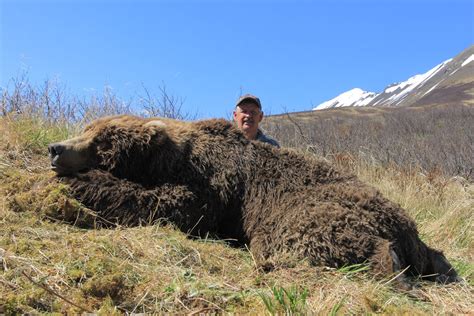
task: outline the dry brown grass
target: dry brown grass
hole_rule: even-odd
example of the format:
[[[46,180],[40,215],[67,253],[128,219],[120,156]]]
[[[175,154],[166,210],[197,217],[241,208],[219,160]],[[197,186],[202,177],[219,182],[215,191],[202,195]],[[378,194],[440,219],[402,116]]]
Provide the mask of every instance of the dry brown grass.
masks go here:
[[[440,172],[447,177],[460,176],[472,181],[474,176],[474,107],[454,103],[442,105],[394,108],[366,107],[343,108],[278,115],[267,117],[264,122],[264,126],[270,134],[280,141],[282,145],[311,151],[316,154],[330,159],[342,153],[350,155],[356,159],[371,163],[381,164],[385,167],[395,165],[402,169],[420,169],[427,173]]]
[[[229,312],[266,314],[273,313],[304,314],[468,314],[474,312],[473,289],[473,185],[453,178],[446,178],[439,174],[423,174],[416,170],[408,171],[393,167],[382,167],[366,164],[350,157],[340,157],[335,163],[355,173],[409,210],[418,223],[423,239],[436,248],[442,248],[468,283],[445,286],[429,283],[419,283],[418,287],[406,293],[392,288],[390,279],[379,281],[362,272],[357,272],[361,267],[356,266],[338,270],[310,266],[305,262],[296,262],[268,273],[258,270],[249,252],[245,249],[232,248],[222,241],[210,240],[193,240],[171,227],[156,226],[97,230],[80,228],[81,217],[94,215],[68,195],[68,188],[52,179],[53,173],[49,172],[44,143],[62,135],[44,130],[42,141],[35,147],[29,137],[36,134],[23,131],[54,128],[28,120],[7,121],[2,116],[0,128],[2,135],[0,181],[0,313],[69,313],[94,312],[102,314],[149,313],[184,313],[188,314]],[[67,224],[61,220],[75,221],[76,225]]]

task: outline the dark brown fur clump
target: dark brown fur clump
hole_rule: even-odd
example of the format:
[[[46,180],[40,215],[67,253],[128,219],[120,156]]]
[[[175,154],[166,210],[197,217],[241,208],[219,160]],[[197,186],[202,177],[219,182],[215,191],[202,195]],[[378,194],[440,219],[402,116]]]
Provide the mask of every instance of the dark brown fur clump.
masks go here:
[[[407,268],[406,275],[431,275],[430,279],[445,282],[458,281],[457,274],[441,252],[431,249],[420,240],[415,223],[400,206],[386,199],[375,189],[366,185],[351,175],[340,172],[327,163],[286,149],[277,149],[265,144],[246,140],[241,133],[225,120],[210,120],[191,123],[157,119],[156,124],[149,120],[126,116],[99,120],[88,129],[88,155],[94,156],[87,172],[69,175],[63,179],[69,183],[75,196],[87,206],[98,212],[104,224],[117,223],[125,225],[136,225],[164,220],[174,223],[183,231],[200,236],[211,234],[249,244],[252,252],[260,264],[275,262],[287,255],[308,259],[313,264],[333,267],[368,262],[374,273],[385,276]]]

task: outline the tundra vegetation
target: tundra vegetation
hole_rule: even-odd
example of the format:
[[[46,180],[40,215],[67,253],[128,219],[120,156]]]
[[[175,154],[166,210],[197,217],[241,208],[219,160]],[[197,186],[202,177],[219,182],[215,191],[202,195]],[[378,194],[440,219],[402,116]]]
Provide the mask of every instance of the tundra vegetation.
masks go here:
[[[379,189],[387,197],[404,207],[416,221],[423,240],[443,251],[466,283],[446,285],[420,281],[412,290],[401,291],[392,286],[393,278],[378,280],[365,273],[368,267],[362,264],[335,269],[310,266],[306,261],[290,262],[269,272],[258,270],[249,250],[230,247],[226,241],[207,238],[191,239],[170,225],[107,229],[82,229],[80,224],[91,212],[70,196],[69,187],[53,180],[47,155],[47,144],[74,136],[88,122],[99,116],[137,111],[142,115],[190,118],[181,108],[183,100],[169,95],[164,86],[156,97],[146,90],[143,97],[125,102],[116,97],[109,88],[102,95],[85,100],[69,96],[65,89],[47,80],[42,87],[31,87],[25,78],[11,81],[13,86],[0,92],[0,313],[69,313],[92,312],[103,314],[148,313],[218,313],[225,312],[269,314],[437,314],[468,314],[474,312],[474,255],[473,228],[474,186],[472,181],[474,109],[460,105],[398,109],[341,109],[300,116],[267,117],[265,128],[285,145],[299,148],[308,155],[317,154]],[[76,221],[77,225],[66,224],[57,218]]]

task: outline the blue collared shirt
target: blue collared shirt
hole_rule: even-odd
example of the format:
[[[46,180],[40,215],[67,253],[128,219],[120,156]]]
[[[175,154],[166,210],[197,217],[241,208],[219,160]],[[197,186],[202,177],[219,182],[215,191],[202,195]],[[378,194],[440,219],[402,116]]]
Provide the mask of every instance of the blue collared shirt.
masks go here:
[[[275,140],[267,136],[259,129],[257,132],[256,139],[257,140],[262,142],[267,143],[274,146],[278,148],[280,148],[280,147],[279,143]]]

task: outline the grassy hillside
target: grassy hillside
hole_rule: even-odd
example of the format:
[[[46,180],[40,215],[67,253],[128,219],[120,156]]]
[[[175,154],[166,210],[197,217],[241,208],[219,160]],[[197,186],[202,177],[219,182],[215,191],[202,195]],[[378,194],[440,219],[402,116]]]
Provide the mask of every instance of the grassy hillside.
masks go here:
[[[2,91],[0,98],[0,314],[76,313],[91,312],[105,315],[132,313],[171,313],[190,314],[227,312],[269,314],[468,314],[474,312],[474,252],[473,231],[474,186],[470,178],[438,168],[424,168],[419,164],[384,163],[367,155],[357,155],[338,145],[347,143],[330,133],[323,137],[321,126],[332,126],[316,124],[312,127],[319,132],[313,144],[303,142],[309,139],[301,125],[288,125],[291,129],[277,136],[283,144],[298,147],[305,153],[322,155],[380,189],[386,196],[402,205],[416,219],[423,239],[430,245],[443,250],[467,283],[446,286],[417,282],[415,289],[405,292],[393,288],[391,278],[375,280],[365,273],[366,266],[350,266],[338,270],[310,266],[305,262],[288,261],[286,265],[269,272],[258,270],[248,249],[234,249],[222,241],[208,239],[193,240],[171,226],[119,227],[112,229],[83,229],[81,224],[92,219],[94,214],[69,195],[68,187],[56,181],[49,167],[46,144],[75,135],[84,123],[97,116],[129,111],[128,106],[106,91],[103,97],[86,101],[69,97],[59,88],[45,83],[45,88],[35,89],[22,80],[16,82],[13,91]],[[162,93],[161,99],[145,98],[142,105],[150,114],[176,116],[179,112],[175,98]],[[353,123],[359,115],[348,110],[340,115],[325,111],[327,117]],[[450,131],[458,136],[459,128],[443,129],[444,137],[439,139],[440,145],[447,146]],[[365,135],[351,132],[358,126],[331,124],[348,135]],[[436,129],[420,126],[425,134],[416,134],[419,139],[429,138]],[[453,146],[454,156],[464,157],[467,146]],[[461,126],[470,117],[465,114],[451,120]],[[458,137],[471,137],[472,128]],[[378,146],[365,137],[366,145]],[[423,157],[424,151],[413,153]]]
[[[409,210],[418,223],[423,239],[431,245],[442,249],[468,283],[445,286],[428,283],[422,283],[407,293],[392,288],[390,279],[376,281],[364,272],[365,266],[354,266],[336,270],[320,267],[311,267],[305,262],[292,262],[271,272],[257,270],[249,250],[232,248],[223,241],[209,240],[192,240],[173,228],[159,226],[94,230],[80,228],[80,223],[92,214],[67,194],[69,188],[55,181],[53,173],[48,170],[46,144],[70,136],[76,128],[57,123],[53,124],[21,115],[0,117],[0,313],[64,313],[97,312],[102,314],[140,312],[187,313],[191,314],[216,312],[295,313],[341,314],[345,313],[418,314],[470,313],[474,311],[473,292],[474,255],[473,230],[473,205],[474,189],[473,184],[435,174],[427,176],[415,171],[409,172],[394,168],[382,168],[351,159],[340,159],[336,161],[341,167],[352,171]]]

